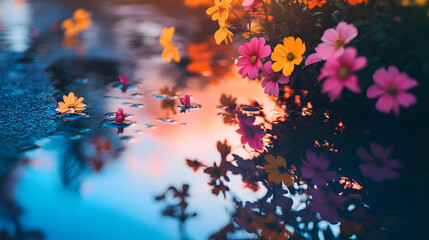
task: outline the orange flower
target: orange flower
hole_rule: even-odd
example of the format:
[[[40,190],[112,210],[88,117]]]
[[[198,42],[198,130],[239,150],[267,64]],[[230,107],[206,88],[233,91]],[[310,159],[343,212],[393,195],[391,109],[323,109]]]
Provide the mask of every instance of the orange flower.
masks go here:
[[[219,44],[223,41],[227,44],[230,42],[232,42],[232,38],[233,34],[232,32],[228,30],[228,28],[224,25],[219,24],[220,26],[220,28],[215,32],[214,37],[217,45],[221,45]]]
[[[62,114],[70,113],[72,114],[74,113],[85,109],[86,105],[81,102],[85,99],[82,97],[81,96],[78,100],[77,96],[76,98],[73,92],[70,92],[68,96],[64,95],[63,94],[63,98],[64,102],[58,102],[59,108],[55,109]]]
[[[209,15],[211,15],[212,20],[215,21],[217,20],[218,21],[220,26],[224,26],[229,15],[230,11],[231,4],[232,0],[214,0],[215,6],[211,7],[206,10],[206,14]]]
[[[63,21],[61,25],[62,28],[65,29],[64,36],[66,38],[70,38],[75,37],[81,32],[88,28],[92,25],[91,14],[91,13],[83,9],[77,9],[74,13],[73,18],[70,18]]]
[[[311,9],[315,7],[317,4],[317,6],[322,7],[326,2],[326,0],[312,0],[308,2],[308,6],[310,10]]]
[[[281,218],[278,217],[278,216],[271,212],[270,212],[264,217],[255,216],[253,220],[249,227],[253,227],[257,229],[258,230],[262,230],[261,235],[265,238],[263,239],[280,240],[286,240],[290,235],[291,237],[292,233],[288,231],[285,227],[283,222]]]
[[[355,5],[363,3],[368,4],[368,0],[347,0],[347,2],[351,5]]]
[[[163,28],[162,35],[161,35],[159,40],[160,44],[164,47],[161,57],[169,62],[173,60],[176,62],[180,62],[180,58],[177,47],[172,43],[172,39],[175,31],[175,27],[172,27],[168,28]]]
[[[286,186],[290,186],[289,187],[293,185],[293,180],[291,172],[287,168],[286,161],[283,157],[279,156],[278,155],[277,159],[272,155],[266,155],[264,159],[269,163],[265,164],[264,165],[264,169],[267,174],[268,172],[268,180],[269,180],[279,185],[282,181]]]

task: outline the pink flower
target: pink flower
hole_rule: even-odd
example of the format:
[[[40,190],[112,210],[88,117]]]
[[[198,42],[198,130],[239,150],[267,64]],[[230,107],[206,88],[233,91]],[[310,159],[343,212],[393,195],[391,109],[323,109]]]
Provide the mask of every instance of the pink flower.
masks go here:
[[[326,156],[322,155],[318,156],[313,152],[308,150],[306,153],[307,162],[303,160],[303,165],[301,169],[302,175],[306,178],[310,178],[314,184],[320,186],[324,186],[327,184],[327,180],[335,180],[339,179],[339,175],[334,171],[326,171],[330,163]]]
[[[367,91],[367,97],[371,99],[381,96],[380,97],[377,102],[376,105],[377,110],[384,113],[388,113],[393,110],[396,115],[399,115],[400,106],[407,108],[416,103],[416,97],[406,91],[411,88],[417,86],[418,82],[410,77],[405,73],[400,73],[398,69],[394,66],[390,66],[387,71],[383,68],[376,70],[373,76],[375,84],[370,87]]]
[[[344,22],[340,22],[335,29],[331,28],[326,30],[323,35],[321,39],[324,43],[320,43],[317,48],[316,46],[316,51],[320,57],[324,60],[328,59],[332,57],[338,57],[343,54],[344,50],[344,46],[350,42],[354,38],[359,34],[356,28],[353,24],[348,24]]]
[[[367,62],[366,57],[356,57],[357,53],[357,49],[350,47],[345,49],[343,54],[337,58],[333,57],[329,58],[325,63],[318,78],[319,81],[324,78],[328,78],[323,82],[322,90],[324,93],[328,93],[331,101],[333,101],[338,98],[339,98],[344,87],[355,93],[360,93],[361,90],[358,84],[358,80],[357,76],[353,73],[365,67]]]
[[[127,115],[128,114],[124,113],[122,108],[119,108],[115,115],[115,119],[114,122],[118,124],[122,124]]]
[[[129,85],[129,82],[126,76],[125,75],[124,73],[123,75],[121,75],[119,76],[120,82],[122,85]]]
[[[255,6],[261,2],[263,1],[261,0],[246,0],[242,2],[242,7],[243,5],[244,10],[252,10]]]
[[[182,105],[183,106],[179,106],[181,110],[180,113],[185,113],[187,109],[189,111],[190,111],[189,109],[191,108],[190,97],[189,95],[186,95],[182,98],[181,96],[179,99]]]
[[[254,80],[258,77],[259,71],[262,67],[262,59],[265,58],[271,54],[271,49],[269,45],[265,45],[265,38],[254,38],[248,43],[246,43],[238,48],[238,51],[241,56],[239,58],[237,62],[237,66],[241,67],[239,70],[239,74],[242,74],[243,79],[247,76],[249,79]]]
[[[237,118],[239,121],[239,129],[235,131],[243,136],[241,138],[241,143],[244,144],[248,143],[250,147],[257,150],[261,150],[263,149],[263,145],[260,139],[262,139],[265,135],[265,133],[261,126],[257,125],[253,125],[255,118],[254,116],[249,116],[240,112],[237,113]]]
[[[363,148],[359,148],[357,151],[358,156],[367,163],[360,165],[359,168],[364,176],[370,178],[376,182],[380,182],[386,179],[389,180],[397,178],[400,174],[393,170],[394,169],[403,168],[402,164],[396,159],[388,159],[394,147],[390,146],[385,149],[379,144],[375,143],[371,143],[370,147],[372,154],[368,153],[368,151]]]
[[[312,212],[318,212],[323,220],[325,220],[333,224],[335,224],[341,221],[341,219],[338,213],[338,209],[343,205],[346,199],[340,196],[336,195],[330,190],[326,193],[319,189],[311,189],[310,192],[312,199],[310,206]]]
[[[179,98],[182,105],[185,106],[190,105],[190,97],[189,95],[185,95],[182,99],[182,97]]]
[[[289,77],[285,76],[284,75],[277,72],[274,72],[271,67],[273,62],[269,61],[264,64],[264,66],[262,70],[262,75],[264,79],[261,84],[264,89],[265,94],[269,94],[278,95],[279,93],[279,83],[282,84],[287,84],[289,81]]]

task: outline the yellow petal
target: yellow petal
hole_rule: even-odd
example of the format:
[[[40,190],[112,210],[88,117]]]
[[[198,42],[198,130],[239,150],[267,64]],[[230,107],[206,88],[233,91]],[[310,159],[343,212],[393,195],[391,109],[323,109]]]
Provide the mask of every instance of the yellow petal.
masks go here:
[[[86,106],[86,104],[81,103],[79,104],[78,104],[74,107],[81,108],[85,108]]]
[[[282,177],[282,180],[285,185],[289,187],[291,187],[293,185],[293,181],[292,176],[288,174],[284,174]]]
[[[272,68],[275,72],[279,72],[280,71],[285,67],[286,63],[285,58],[283,61],[279,61],[275,62],[272,64]]]
[[[68,105],[70,105],[70,102],[67,96],[65,95],[63,95],[63,99],[65,104]]]
[[[75,101],[74,104],[77,105],[81,103],[84,99],[85,98],[81,97]]]
[[[268,177],[269,180],[277,184],[279,184],[281,181],[281,175],[278,173],[271,173],[273,174],[269,174]]]
[[[217,30],[214,35],[215,40],[217,45],[221,45],[220,44],[227,36],[227,32],[222,28],[221,28]]]
[[[280,44],[278,44],[274,49],[273,54],[271,55],[275,55],[280,56],[286,58],[287,54],[286,50],[284,46]]]
[[[68,106],[66,104],[62,102],[58,102],[58,104],[60,108],[64,108]]]
[[[299,65],[302,61],[302,59],[303,61],[302,56],[299,56],[295,58],[292,62],[294,64]]]
[[[265,161],[266,161],[271,164],[276,164],[277,162],[274,156],[272,155],[267,155],[264,157]]]
[[[68,101],[69,99],[70,104],[73,104],[74,100],[75,102],[75,97],[73,92],[70,92],[68,96]]]
[[[285,38],[283,42],[283,43],[285,47],[287,52],[291,52],[292,47],[293,48],[295,41],[294,37],[287,37],[289,38]]]
[[[286,161],[283,157],[279,156],[278,155],[277,160],[278,164],[281,166],[285,167],[286,169]]]
[[[284,67],[283,70],[283,74],[286,76],[290,76],[294,69],[294,64],[291,62],[286,62]],[[274,67],[274,64],[273,65]]]

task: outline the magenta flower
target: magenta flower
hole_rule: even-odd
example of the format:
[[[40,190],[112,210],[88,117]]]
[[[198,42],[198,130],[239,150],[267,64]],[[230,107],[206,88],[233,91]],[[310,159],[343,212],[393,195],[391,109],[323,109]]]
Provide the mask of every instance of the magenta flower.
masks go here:
[[[393,110],[396,115],[399,115],[400,106],[407,108],[416,103],[416,97],[413,95],[407,92],[407,90],[414,87],[418,85],[417,81],[411,78],[405,73],[400,73],[398,69],[394,66],[390,66],[387,71],[383,68],[376,70],[373,76],[375,84],[370,87],[367,91],[367,97],[371,99],[381,96],[380,97],[377,102],[376,105],[377,110],[384,113],[388,113]]]
[[[265,63],[263,68],[262,69],[262,75],[264,79],[261,84],[264,89],[265,94],[269,94],[278,95],[279,93],[279,84],[287,84],[289,81],[289,77],[282,74],[278,72],[274,72],[271,67],[273,62],[269,61]]]
[[[119,108],[115,115],[115,119],[114,122],[118,124],[122,124],[124,121],[127,115],[128,114],[124,113],[122,108]]]
[[[359,148],[357,151],[358,156],[367,163],[360,165],[359,168],[364,176],[370,178],[376,182],[380,182],[384,180],[389,180],[397,178],[400,175],[394,169],[398,169],[403,167],[401,163],[396,159],[388,159],[394,147],[390,146],[384,149],[380,144],[375,143],[371,143],[370,146],[372,156],[368,151],[363,148]]]
[[[269,45],[265,45],[265,38],[253,38],[250,42],[240,46],[238,49],[240,56],[237,62],[237,66],[241,67],[239,70],[239,74],[241,74],[243,78],[247,77],[252,80],[254,80],[258,77],[259,71],[262,67],[262,62],[261,60],[265,58],[271,54],[271,49]]]
[[[180,97],[179,99],[182,105],[183,106],[179,106],[180,110],[181,109],[180,113],[185,113],[187,109],[189,111],[191,110],[189,110],[192,106],[190,102],[190,96],[188,95],[183,96],[185,97]]]
[[[339,179],[339,175],[334,171],[326,171],[330,163],[328,159],[323,155],[318,156],[313,152],[307,149],[306,154],[307,162],[303,160],[303,165],[301,169],[302,175],[306,178],[310,178],[314,184],[320,186],[324,186],[327,184],[327,180],[335,180]]]
[[[129,85],[129,82],[126,76],[125,75],[124,73],[123,75],[121,75],[119,76],[120,82],[122,85]]]
[[[324,65],[318,78],[319,81],[324,78],[328,78],[323,82],[322,90],[324,93],[328,93],[331,101],[333,101],[338,98],[339,98],[344,87],[355,93],[360,93],[361,90],[358,84],[358,80],[357,76],[353,73],[365,67],[367,62],[366,57],[356,57],[357,53],[357,49],[350,47],[345,49],[343,54],[337,58],[332,57],[327,60]]]
[[[244,144],[248,143],[250,147],[257,150],[261,150],[263,149],[263,145],[260,139],[262,139],[265,135],[265,133],[261,126],[253,124],[255,120],[255,116],[249,116],[240,112],[237,113],[237,118],[239,121],[239,129],[235,131],[243,136],[241,138],[241,143]]]
[[[338,57],[343,54],[344,50],[344,46],[350,42],[354,38],[359,34],[356,28],[353,24],[348,24],[344,22],[340,22],[335,29],[331,28],[326,30],[323,35],[321,39],[323,42],[318,45],[315,50],[320,58],[324,60],[328,59],[332,57]]]
[[[346,199],[340,196],[336,195],[330,190],[326,193],[319,189],[311,189],[310,192],[312,199],[310,206],[312,212],[319,213],[322,219],[327,221],[333,224],[335,224],[341,221],[341,219],[338,213],[338,209],[342,207]]]
[[[263,1],[261,0],[246,0],[242,2],[242,7],[243,5],[244,10],[252,10],[255,6],[261,2]]]

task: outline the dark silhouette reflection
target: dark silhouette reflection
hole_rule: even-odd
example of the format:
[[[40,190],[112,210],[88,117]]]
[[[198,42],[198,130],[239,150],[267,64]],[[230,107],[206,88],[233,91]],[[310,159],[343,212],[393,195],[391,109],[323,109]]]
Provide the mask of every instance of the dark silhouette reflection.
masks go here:
[[[189,184],[183,184],[181,189],[177,189],[175,186],[170,186],[163,194],[156,196],[155,201],[167,201],[167,197],[169,192],[173,193],[172,199],[165,204],[167,204],[162,212],[162,215],[177,219],[179,222],[179,228],[181,239],[188,239],[187,235],[185,231],[185,224],[188,219],[197,216],[197,212],[188,212],[187,210],[188,204],[187,200],[190,196],[188,192],[189,188]]]
[[[14,198],[14,188],[15,188],[18,169],[28,164],[28,159],[19,157],[7,157],[6,154],[2,154],[0,161],[1,166],[0,171],[0,220],[1,224],[0,233],[0,239],[9,240],[40,240],[44,239],[44,234],[37,230],[29,230],[24,227],[21,222],[21,215],[24,213],[20,206],[17,205]]]

